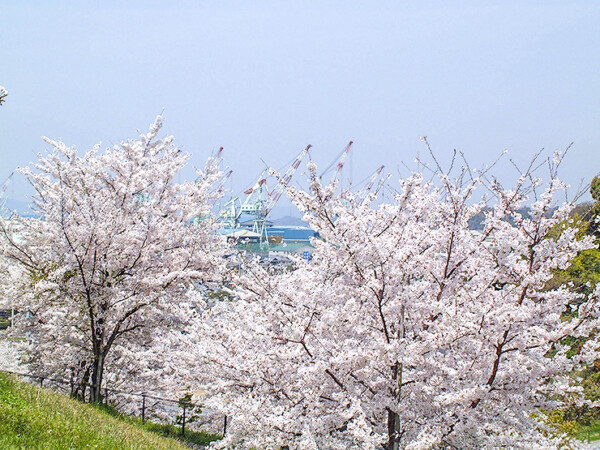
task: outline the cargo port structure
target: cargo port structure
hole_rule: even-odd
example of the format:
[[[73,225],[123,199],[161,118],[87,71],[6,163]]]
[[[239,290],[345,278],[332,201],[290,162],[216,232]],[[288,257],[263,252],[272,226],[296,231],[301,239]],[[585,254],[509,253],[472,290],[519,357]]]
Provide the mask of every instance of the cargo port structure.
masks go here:
[[[294,159],[282,175],[270,168],[264,169],[258,176],[252,186],[240,194],[229,199],[223,206],[218,214],[223,228],[218,232],[226,238],[238,243],[239,247],[250,251],[264,254],[269,253],[295,253],[299,252],[305,255],[312,247],[309,242],[311,237],[319,235],[307,227],[285,226],[278,226],[269,220],[269,215],[290,183],[292,178],[304,159],[309,153],[311,145],[307,145]],[[321,180],[333,171],[331,181],[338,180],[353,143],[350,141],[345,147],[318,176]],[[380,166],[366,179],[367,183],[363,192],[365,196],[370,193],[377,179],[381,176],[384,166]],[[273,178],[275,182],[273,189],[269,191],[269,184],[273,185]],[[381,187],[383,180],[381,180],[375,191]]]
[[[233,229],[238,229],[240,226],[240,220],[242,216],[250,216],[252,221],[252,232],[258,236],[260,245],[268,245],[269,234],[268,233],[269,223],[267,219],[268,216],[281,197],[304,158],[309,152],[311,145],[309,145],[297,155],[291,164],[283,175],[280,174],[271,169],[267,169],[263,170],[252,187],[244,191],[245,199],[242,201],[238,195],[230,199],[219,213],[221,219],[226,228]],[[269,191],[267,179],[271,177],[276,179],[276,184],[273,190]]]

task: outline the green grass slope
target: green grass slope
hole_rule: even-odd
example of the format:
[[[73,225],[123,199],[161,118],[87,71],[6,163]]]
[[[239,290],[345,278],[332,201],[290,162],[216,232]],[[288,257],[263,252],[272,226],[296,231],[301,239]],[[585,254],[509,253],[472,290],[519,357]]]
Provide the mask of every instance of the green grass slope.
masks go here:
[[[146,430],[132,421],[124,421],[100,409],[52,392],[16,380],[10,376],[0,373],[0,449],[76,449],[85,448],[108,449],[187,449],[184,444],[174,439],[161,436]]]

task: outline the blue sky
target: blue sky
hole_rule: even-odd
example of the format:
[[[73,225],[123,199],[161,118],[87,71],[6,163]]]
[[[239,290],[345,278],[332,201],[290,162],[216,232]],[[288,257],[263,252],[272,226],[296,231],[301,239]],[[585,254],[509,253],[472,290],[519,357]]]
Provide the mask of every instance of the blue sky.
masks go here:
[[[201,166],[209,153],[223,144],[226,162],[235,171],[230,186],[235,193],[250,184],[263,167],[260,157],[278,169],[310,142],[314,159],[323,167],[353,138],[355,144],[343,178],[359,182],[382,164],[395,176],[406,173],[400,162],[410,162],[425,147],[418,137],[426,135],[442,161],[448,160],[454,147],[464,152],[475,167],[489,161],[505,149],[522,165],[540,148],[562,148],[575,141],[562,175],[571,185],[600,173],[600,1],[521,1],[317,2],[234,2],[230,1],[164,2],[12,2],[0,0],[0,82],[10,93],[0,112],[0,178],[4,179],[16,166],[28,164],[45,146],[39,136],[59,138],[83,151],[100,141],[107,146],[143,131],[164,108],[166,132],[176,137],[176,143],[192,154],[186,177],[192,177],[192,166]],[[17,178],[10,195],[19,200],[29,193],[24,181]],[[507,180],[514,175],[507,163],[499,171]]]

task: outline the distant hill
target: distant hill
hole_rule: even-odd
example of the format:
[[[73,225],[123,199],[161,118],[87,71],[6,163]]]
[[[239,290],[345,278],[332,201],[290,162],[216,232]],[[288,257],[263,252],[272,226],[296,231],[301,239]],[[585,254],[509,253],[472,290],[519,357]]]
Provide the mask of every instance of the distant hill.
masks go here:
[[[289,226],[308,227],[309,225],[308,223],[297,217],[289,216],[285,216],[280,218],[271,220],[274,226]]]
[[[469,219],[468,223],[470,229],[480,231],[484,229],[485,225],[485,214],[491,212],[491,208],[486,207],[478,214]],[[531,209],[529,206],[525,206],[517,210],[517,212],[527,219],[531,218]],[[577,210],[580,214],[586,211],[586,204],[580,204],[579,209]],[[549,217],[555,212],[556,208],[554,207],[549,210],[546,217]],[[507,219],[511,224],[515,224],[512,218]]]

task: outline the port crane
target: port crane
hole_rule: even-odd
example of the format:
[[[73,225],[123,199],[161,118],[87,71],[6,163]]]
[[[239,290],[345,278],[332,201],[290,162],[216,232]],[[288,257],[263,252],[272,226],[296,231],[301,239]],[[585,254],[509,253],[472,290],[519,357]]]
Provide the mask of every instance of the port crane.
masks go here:
[[[361,204],[368,196],[371,192],[375,183],[380,176],[386,166],[381,165],[373,172],[366,178],[356,185],[359,186],[366,181],[365,187],[357,192],[356,200],[357,204]],[[375,194],[379,194],[378,193],[385,183],[385,181],[390,177],[388,175],[380,179],[374,192]],[[341,194],[343,199],[345,197],[344,192]]]
[[[243,213],[255,216],[261,211],[266,200],[266,191],[267,185],[266,178],[268,174],[268,169],[262,171],[254,185],[243,192],[247,196],[242,203],[239,195],[232,198],[224,204],[223,208],[219,212],[219,216],[228,228],[237,228],[239,225],[239,220]]]
[[[293,176],[300,166],[302,161],[313,146],[309,145],[296,156],[282,176],[268,167],[261,172],[252,186],[243,192],[246,197],[242,200],[240,195],[233,197],[225,203],[219,212],[219,216],[227,228],[237,228],[240,223],[240,219],[242,215],[252,216],[252,231],[260,236],[260,244],[268,243],[267,218],[289,185]],[[354,141],[350,141],[345,147],[322,172],[319,177],[321,179],[333,170],[332,181],[338,179],[343,168],[347,157]],[[268,183],[269,178],[275,178],[277,182],[274,188],[269,192]],[[382,167],[377,175],[381,174]],[[373,184],[377,176],[373,179]]]
[[[269,195],[268,201],[263,209],[262,215],[265,217],[270,213],[275,205],[279,200],[286,188],[288,187],[292,177],[299,167],[303,159],[308,153],[312,145],[309,144],[305,149],[298,154],[283,176],[276,176],[278,182],[274,190]]]
[[[364,191],[367,196],[370,192],[374,184],[377,179],[381,174],[385,166],[381,165],[380,167],[373,172],[364,190]]]
[[[266,218],[270,213],[281,197],[283,193],[288,186],[294,174],[300,166],[302,160],[308,153],[312,146],[309,145],[299,153],[283,175],[275,174],[270,169],[269,172],[275,176],[277,180],[277,184],[271,192],[267,192],[267,196],[264,202],[259,205],[257,203],[257,209],[253,223],[253,231],[259,234],[261,243],[268,242],[268,236],[266,224]],[[264,185],[266,191],[266,179],[264,179]]]
[[[14,177],[14,172],[12,172],[5,181],[0,188],[0,216],[5,217],[5,216],[7,212],[5,206],[6,208],[7,194],[8,188],[10,185],[12,181],[13,175]]]
[[[283,193],[288,186],[294,174],[311,147],[309,145],[297,155],[291,164],[283,175],[276,174],[272,169],[264,169],[260,174],[253,186],[244,191],[245,199],[242,201],[239,196],[234,197],[224,204],[223,209],[219,212],[219,216],[228,227],[236,229],[239,225],[239,219],[244,214],[253,216],[253,226],[252,231],[260,235],[260,240],[261,244],[268,242],[268,236],[266,224],[266,218],[280,199]],[[273,190],[269,192],[267,181],[269,177],[276,177],[277,183]]]
[[[349,153],[353,142],[354,141],[350,140],[346,147],[335,157],[332,161],[322,172],[319,176],[319,179],[322,180],[325,175],[331,170],[336,162],[337,161],[336,169],[331,181],[337,180],[341,171],[344,166],[345,160]]]

